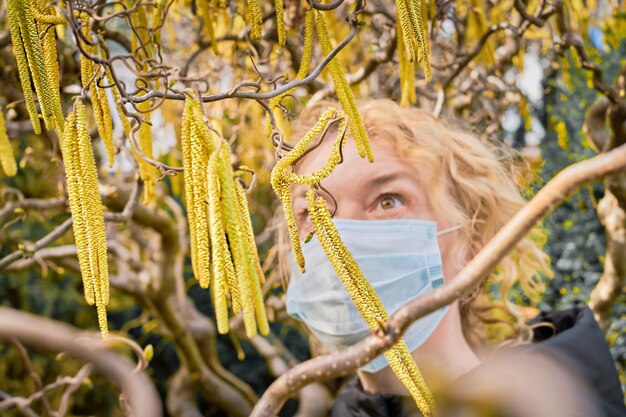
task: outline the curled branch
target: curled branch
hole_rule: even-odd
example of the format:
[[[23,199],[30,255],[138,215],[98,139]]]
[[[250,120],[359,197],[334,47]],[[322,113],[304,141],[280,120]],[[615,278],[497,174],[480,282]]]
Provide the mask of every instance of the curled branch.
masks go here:
[[[478,285],[487,272],[493,269],[497,264],[539,220],[580,186],[586,183],[616,172],[626,167],[626,144],[609,152],[570,166],[559,173],[494,236],[476,256],[458,275],[433,291],[406,304],[390,317],[384,328],[384,333],[371,334],[360,342],[339,352],[314,358],[299,365],[282,375],[269,387],[255,407],[251,416],[256,417],[275,415],[288,397],[304,386],[313,382],[346,375],[364,364],[366,358],[375,357],[394,345],[412,322],[454,301]]]

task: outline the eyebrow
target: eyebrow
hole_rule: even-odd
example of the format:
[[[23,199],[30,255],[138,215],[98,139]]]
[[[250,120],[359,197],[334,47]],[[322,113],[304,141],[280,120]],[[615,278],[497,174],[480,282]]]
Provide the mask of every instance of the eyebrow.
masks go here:
[[[404,171],[395,171],[389,173],[378,176],[368,181],[365,185],[368,187],[376,187],[381,186],[387,183],[400,179],[406,179],[415,180],[414,175],[411,175],[411,173]]]

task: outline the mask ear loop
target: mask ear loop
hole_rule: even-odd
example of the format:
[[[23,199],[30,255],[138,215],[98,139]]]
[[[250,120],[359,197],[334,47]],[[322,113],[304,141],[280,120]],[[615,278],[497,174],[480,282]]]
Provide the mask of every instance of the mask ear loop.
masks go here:
[[[440,236],[448,233],[454,231],[458,230],[462,228],[462,225],[456,225],[454,226],[453,226],[443,230],[437,232],[437,236]]]

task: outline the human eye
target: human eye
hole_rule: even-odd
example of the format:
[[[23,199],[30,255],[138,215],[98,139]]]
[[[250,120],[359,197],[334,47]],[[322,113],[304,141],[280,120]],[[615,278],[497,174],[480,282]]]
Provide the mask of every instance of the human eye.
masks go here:
[[[390,210],[398,207],[404,204],[402,197],[396,194],[385,194],[380,196],[377,202],[377,208],[384,210]]]

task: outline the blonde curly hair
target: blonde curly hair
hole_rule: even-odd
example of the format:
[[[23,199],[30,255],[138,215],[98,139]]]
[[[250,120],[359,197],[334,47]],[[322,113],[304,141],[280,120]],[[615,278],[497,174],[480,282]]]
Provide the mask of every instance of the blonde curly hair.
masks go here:
[[[391,142],[400,159],[412,167],[426,189],[433,209],[454,224],[462,224],[461,239],[457,240],[455,251],[458,257],[452,262],[462,262],[478,252],[525,203],[515,179],[520,177],[520,166],[515,164],[512,152],[502,145],[495,145],[463,131],[450,122],[439,119],[428,112],[417,108],[404,108],[388,99],[375,99],[357,103],[370,140],[382,140]],[[484,278],[481,285],[474,291],[459,300],[464,334],[470,344],[478,351],[487,346],[502,346],[527,342],[532,339],[531,329],[526,323],[528,318],[521,304],[535,305],[546,290],[544,278],[552,277],[549,256],[542,250],[547,238],[541,228],[536,227]],[[294,143],[313,125],[328,106],[339,107],[337,102],[323,100],[307,107],[300,113],[290,141]],[[290,272],[288,265],[290,247],[284,228],[277,241],[280,269],[286,283]]]

